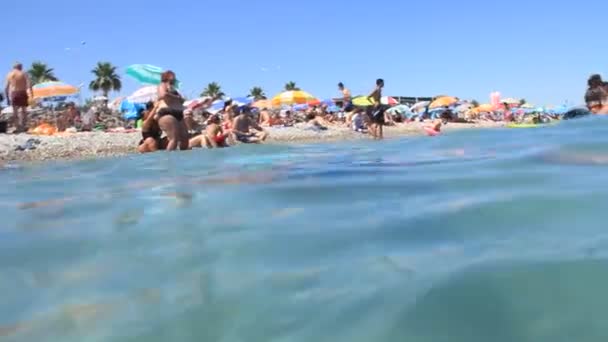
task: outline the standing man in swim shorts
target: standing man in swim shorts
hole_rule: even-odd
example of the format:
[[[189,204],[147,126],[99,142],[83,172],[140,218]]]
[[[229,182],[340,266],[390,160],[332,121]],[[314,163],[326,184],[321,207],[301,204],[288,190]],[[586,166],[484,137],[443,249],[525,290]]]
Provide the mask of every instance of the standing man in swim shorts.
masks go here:
[[[13,115],[17,117],[16,129],[15,132],[17,133],[26,131],[27,117],[27,109],[29,102],[29,95],[33,96],[33,92],[31,83],[27,74],[23,71],[23,67],[21,63],[15,63],[12,71],[8,73],[6,80],[5,92],[9,105],[12,105],[13,111]]]
[[[350,89],[346,88],[342,82],[338,82],[338,88],[342,94],[343,107],[342,105],[342,107],[344,112],[351,112],[353,109],[352,101],[351,96]]]
[[[384,86],[384,82],[383,79],[376,79],[376,86],[372,93],[367,97],[370,102],[373,103],[373,108],[371,112],[370,119],[371,123],[370,132],[372,134],[373,138],[378,140],[383,139],[383,126],[385,123],[384,113],[386,109],[381,103],[382,94],[382,90]]]

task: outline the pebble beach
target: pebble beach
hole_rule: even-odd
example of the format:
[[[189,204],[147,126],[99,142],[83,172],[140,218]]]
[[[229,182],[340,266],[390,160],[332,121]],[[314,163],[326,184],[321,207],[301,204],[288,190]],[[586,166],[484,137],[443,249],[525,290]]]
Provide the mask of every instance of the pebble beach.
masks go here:
[[[90,159],[121,156],[123,155],[137,153],[136,148],[141,137],[141,132],[120,133],[94,132],[83,132],[62,135],[44,136],[25,134],[0,134],[0,161],[5,162],[33,162],[44,161]],[[323,131],[314,130],[304,125],[297,125],[293,127],[277,127],[265,128],[270,132],[267,144],[316,143],[365,139],[370,139],[369,135],[353,131],[346,127],[335,126]],[[385,138],[394,138],[424,135],[423,126],[429,123],[411,122],[406,124],[385,127]],[[463,129],[475,129],[504,127],[504,123],[498,122],[485,121],[477,123],[448,123],[443,129],[444,134]]]

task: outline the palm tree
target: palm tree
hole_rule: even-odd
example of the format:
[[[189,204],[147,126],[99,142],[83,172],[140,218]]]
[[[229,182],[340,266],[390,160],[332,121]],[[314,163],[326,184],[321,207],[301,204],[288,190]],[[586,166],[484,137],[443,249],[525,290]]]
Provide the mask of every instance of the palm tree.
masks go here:
[[[520,106],[522,106],[526,104],[528,102],[524,99],[521,99],[519,102]]]
[[[289,82],[285,84],[285,90],[288,91],[295,91],[300,90],[296,85],[296,83],[292,81],[289,81]]]
[[[472,99],[471,104],[473,107],[474,108],[479,107],[479,102],[477,100],[473,100]]]
[[[101,91],[104,97],[108,97],[109,92],[114,91],[120,91],[122,87],[121,78],[116,72],[117,68],[108,62],[98,62],[97,65],[91,72],[95,75],[96,79],[90,82],[89,89],[96,92]]]
[[[32,84],[37,84],[50,81],[56,81],[58,80],[54,73],[53,68],[49,68],[47,64],[37,61],[39,62],[33,62],[28,72]]]
[[[206,87],[201,94],[201,97],[206,96],[208,96],[214,98],[220,98],[224,97],[225,94],[221,91],[221,86],[216,82],[210,82]]]
[[[253,97],[256,101],[266,99],[266,96],[262,88],[257,86],[255,87],[254,87],[250,90],[249,97]]]

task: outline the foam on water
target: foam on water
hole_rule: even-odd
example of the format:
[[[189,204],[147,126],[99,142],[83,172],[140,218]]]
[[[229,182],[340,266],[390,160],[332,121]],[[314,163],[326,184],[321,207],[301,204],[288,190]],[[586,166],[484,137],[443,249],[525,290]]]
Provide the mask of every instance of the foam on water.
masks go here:
[[[293,146],[248,146],[221,150],[155,154],[114,159],[6,168],[1,171],[0,286],[0,340],[5,341],[532,341],[606,341],[608,328],[605,324],[608,242],[606,203],[608,199],[608,121],[592,118],[541,129],[505,129],[457,132],[438,137],[424,137],[385,141]]]

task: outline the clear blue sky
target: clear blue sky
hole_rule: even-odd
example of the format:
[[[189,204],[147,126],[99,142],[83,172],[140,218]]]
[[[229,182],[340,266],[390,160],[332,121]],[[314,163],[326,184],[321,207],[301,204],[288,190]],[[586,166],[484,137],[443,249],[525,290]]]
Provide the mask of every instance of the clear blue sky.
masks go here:
[[[294,81],[302,88],[322,99],[337,95],[336,84],[342,80],[355,94],[370,92],[377,77],[385,78],[387,95],[428,96],[447,94],[488,103],[490,91],[498,90],[506,97],[523,97],[536,104],[581,103],[589,74],[602,73],[608,79],[608,49],[606,42],[607,1],[572,1],[522,0],[481,2],[436,0],[418,1],[378,0],[367,2],[320,0],[298,1],[254,0],[244,1],[229,0],[213,1],[177,0],[164,1],[118,0],[87,1],[83,0],[3,1],[0,28],[4,33],[0,61],[0,68],[8,72],[13,62],[18,60],[28,65],[37,59],[49,64],[61,80],[75,85],[89,82],[92,76],[90,71],[98,61],[108,61],[119,66],[123,79],[123,95],[133,91],[139,86],[124,74],[124,66],[146,62],[176,71],[186,95],[198,94],[208,82],[218,81],[226,93],[232,96],[244,96],[252,86],[262,86],[269,97],[279,92],[287,81]]]

